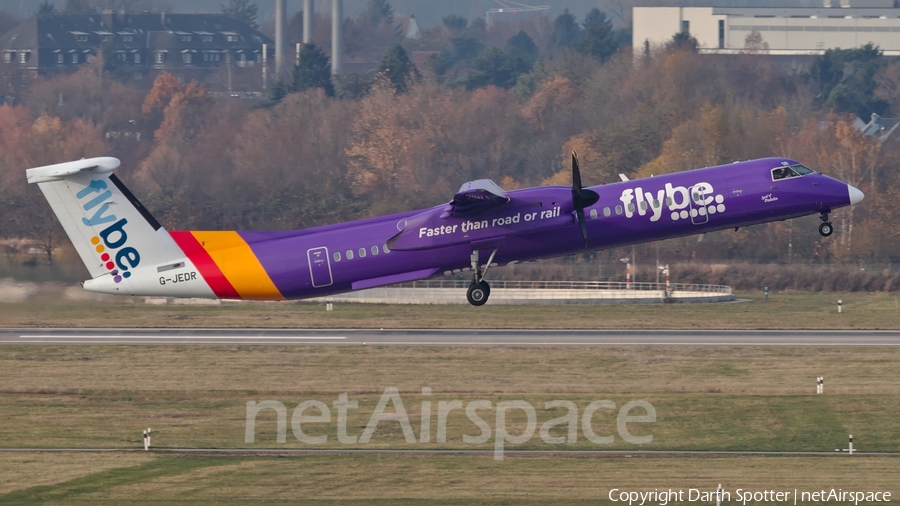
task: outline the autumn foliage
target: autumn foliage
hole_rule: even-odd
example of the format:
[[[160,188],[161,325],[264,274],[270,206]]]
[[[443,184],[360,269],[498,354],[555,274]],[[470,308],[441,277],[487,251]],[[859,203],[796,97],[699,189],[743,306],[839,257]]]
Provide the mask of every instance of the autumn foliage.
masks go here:
[[[635,178],[766,156],[787,156],[862,188],[867,198],[860,207],[834,212],[835,235],[826,239],[816,233],[816,217],[711,234],[700,243],[694,237],[661,242],[659,255],[664,261],[731,260],[786,263],[893,262],[900,259],[900,133],[884,141],[863,135],[854,125],[855,117],[827,109],[816,98],[814,84],[795,71],[752,52],[729,58],[713,58],[688,51],[661,50],[638,63],[626,49],[605,60],[565,47],[539,62],[511,88],[487,86],[471,90],[433,72],[424,72],[402,92],[382,75],[358,98],[328,96],[319,87],[291,93],[270,108],[255,108],[237,99],[213,99],[204,86],[162,73],[148,89],[103,78],[91,67],[74,74],[37,79],[17,106],[0,106],[0,237],[29,237],[50,251],[61,242],[61,233],[37,188],[25,184],[24,169],[88,156],[117,155],[125,162],[118,173],[168,229],[275,229],[302,228],[443,203],[466,181],[489,177],[509,188],[541,184],[570,184],[569,152],[578,151],[587,185],[617,181],[620,173]],[[900,114],[900,96],[896,91],[900,67],[890,63],[875,76],[878,96]],[[638,257],[655,256],[657,245],[638,247]],[[580,262],[618,253],[612,251],[579,257]]]

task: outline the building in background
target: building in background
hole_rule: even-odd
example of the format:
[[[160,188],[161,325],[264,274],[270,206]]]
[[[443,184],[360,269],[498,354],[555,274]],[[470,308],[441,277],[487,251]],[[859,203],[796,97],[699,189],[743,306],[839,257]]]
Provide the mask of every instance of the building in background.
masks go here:
[[[75,71],[102,52],[107,61],[112,59],[117,71],[139,78],[162,71],[171,72],[184,81],[195,80],[205,83],[214,91],[251,92],[263,89],[262,63],[271,59],[274,49],[272,40],[246,24],[222,14],[130,14],[105,11],[94,15],[34,15],[0,37],[0,71],[24,71],[38,75]],[[268,54],[263,56],[264,46]]]
[[[879,143],[884,143],[892,139],[896,140],[896,132],[900,123],[900,119],[894,118],[884,118],[873,112],[868,123],[858,117],[855,117],[854,126],[861,131],[864,135],[878,139]]]
[[[821,8],[705,7],[635,7],[633,11],[633,45],[636,57],[647,43],[652,47],[662,46],[678,32],[688,33],[698,40],[701,54],[733,54],[750,51],[761,52],[776,56],[819,55],[830,49],[859,47],[869,43],[876,45],[888,56],[900,56],[900,9],[894,8],[895,0],[824,0]]]

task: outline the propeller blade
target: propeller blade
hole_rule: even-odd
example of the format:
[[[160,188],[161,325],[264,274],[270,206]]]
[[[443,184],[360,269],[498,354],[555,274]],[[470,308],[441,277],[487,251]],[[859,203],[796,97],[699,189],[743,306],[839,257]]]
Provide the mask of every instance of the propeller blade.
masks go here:
[[[576,152],[572,151],[573,188],[572,186],[573,203],[575,208],[580,209],[593,205],[599,200],[599,195],[594,191],[583,188],[579,165]]]
[[[583,209],[594,204],[599,200],[599,195],[595,192],[591,190],[583,188],[582,183],[579,165],[576,152],[572,150],[572,167],[573,179],[572,193],[573,205],[576,215],[576,219],[579,225],[584,241],[585,248],[588,244],[587,227]]]
[[[573,190],[577,188],[579,191],[582,187],[582,184],[580,172],[579,165],[576,152],[573,149],[572,154],[572,161],[573,183]]]
[[[588,243],[587,228],[583,209],[577,209],[576,212],[577,219],[579,223],[583,239],[584,239],[584,246],[587,247]]]

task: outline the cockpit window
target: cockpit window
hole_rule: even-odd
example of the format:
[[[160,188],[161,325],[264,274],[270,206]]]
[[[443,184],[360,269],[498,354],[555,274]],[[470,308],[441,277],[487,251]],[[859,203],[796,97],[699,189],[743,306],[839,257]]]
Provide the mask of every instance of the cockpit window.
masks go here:
[[[772,180],[778,180],[785,179],[799,176],[791,167],[786,166],[782,167],[778,167],[772,170]]]
[[[772,177],[773,181],[776,180],[798,177],[808,174],[813,173],[813,171],[801,164],[795,164],[797,165],[778,167],[772,169]]]

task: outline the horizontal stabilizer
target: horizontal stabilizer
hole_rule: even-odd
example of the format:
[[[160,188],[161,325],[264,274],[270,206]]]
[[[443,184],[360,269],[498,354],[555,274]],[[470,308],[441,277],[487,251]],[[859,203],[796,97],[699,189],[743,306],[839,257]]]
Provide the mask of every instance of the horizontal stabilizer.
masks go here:
[[[78,174],[89,174],[98,175],[111,172],[120,166],[120,162],[118,159],[111,157],[97,157],[39,167],[26,170],[26,175],[28,183],[40,183],[61,180],[68,176],[72,176]]]

